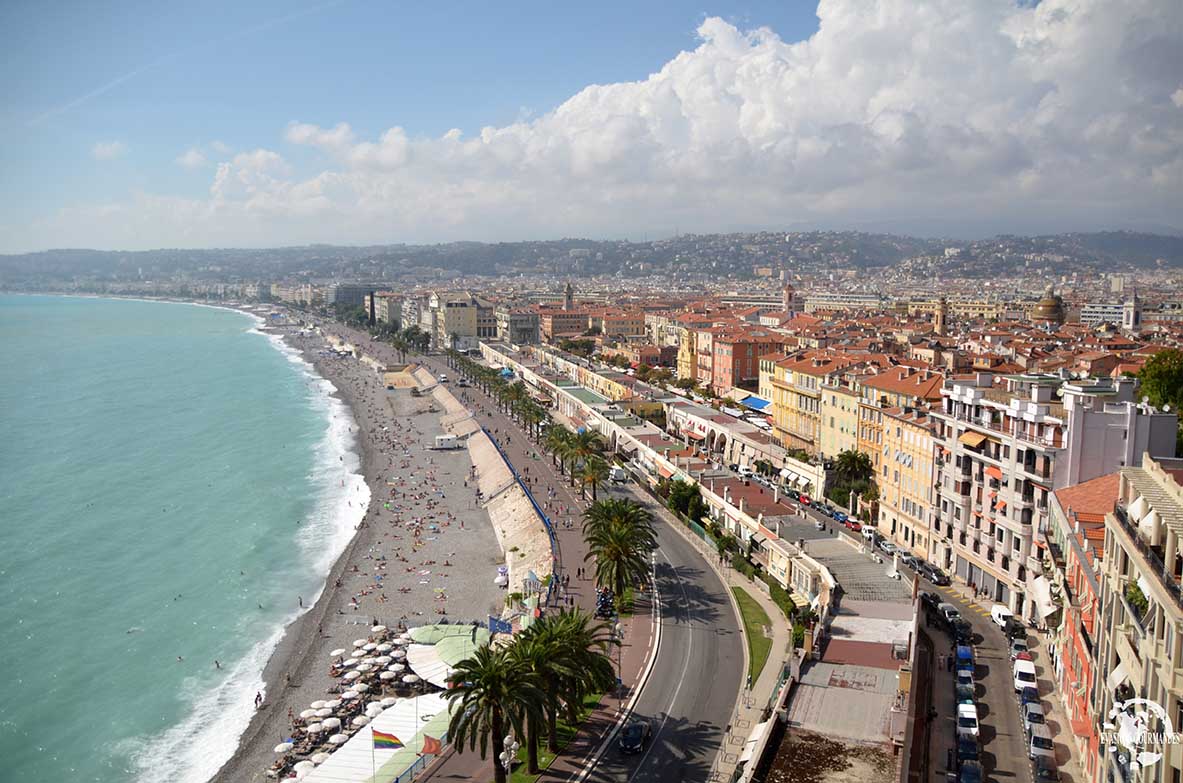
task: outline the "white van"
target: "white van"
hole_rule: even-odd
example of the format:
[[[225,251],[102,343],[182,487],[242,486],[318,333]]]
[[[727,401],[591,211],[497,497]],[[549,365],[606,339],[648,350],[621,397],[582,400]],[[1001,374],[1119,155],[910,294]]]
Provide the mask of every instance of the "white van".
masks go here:
[[[993,622],[1001,628],[1005,628],[1009,619],[1013,618],[1013,614],[1007,606],[1000,604],[994,604],[990,611],[990,615]]]
[[[873,541],[876,534],[876,528],[869,525],[863,525],[861,529],[861,533],[864,539],[868,541]]]
[[[959,704],[957,707],[957,728],[956,732],[959,737],[964,736],[974,737],[975,738],[979,736],[979,724],[976,706],[972,704]]]
[[[1019,659],[1014,662],[1013,675],[1013,684],[1015,693],[1020,693],[1024,687],[1030,687],[1037,688],[1036,670],[1033,662],[1028,660]]]
[[[444,384],[449,382],[448,376],[445,374],[440,374],[438,377],[438,383]]]
[[[749,479],[754,475],[753,471],[748,465],[742,465],[737,468],[737,472],[740,477],[745,479]]]

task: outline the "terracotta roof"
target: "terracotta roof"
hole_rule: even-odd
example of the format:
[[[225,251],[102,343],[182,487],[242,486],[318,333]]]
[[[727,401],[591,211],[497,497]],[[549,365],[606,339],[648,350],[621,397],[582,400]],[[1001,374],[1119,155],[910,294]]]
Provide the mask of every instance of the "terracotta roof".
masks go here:
[[[895,367],[863,380],[863,386],[870,388],[895,393],[900,393],[931,400],[940,399],[940,391],[944,381],[944,375],[938,372],[919,370],[909,367]]]
[[[1100,515],[1102,520],[1105,514],[1113,510],[1119,491],[1119,474],[1115,472],[1075,485],[1054,491],[1061,506],[1066,512],[1070,509],[1077,514],[1082,522],[1086,522],[1085,515]]]

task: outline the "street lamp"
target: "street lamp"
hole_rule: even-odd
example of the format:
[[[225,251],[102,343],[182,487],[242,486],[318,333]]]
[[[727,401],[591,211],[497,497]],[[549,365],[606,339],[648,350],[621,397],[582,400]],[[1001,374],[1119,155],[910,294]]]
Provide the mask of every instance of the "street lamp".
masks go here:
[[[505,736],[503,743],[504,751],[499,755],[499,760],[507,774],[511,773],[513,764],[516,759],[520,746],[512,733]]]
[[[614,625],[613,630],[613,638],[616,643],[617,651],[617,673],[618,711],[622,709],[623,695],[622,658],[622,651],[624,636],[624,629],[618,620]]]

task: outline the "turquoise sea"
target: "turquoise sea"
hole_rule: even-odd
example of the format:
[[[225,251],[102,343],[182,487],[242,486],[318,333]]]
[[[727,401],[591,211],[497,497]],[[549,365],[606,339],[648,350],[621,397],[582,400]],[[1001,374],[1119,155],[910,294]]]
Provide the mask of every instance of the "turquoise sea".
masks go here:
[[[228,758],[251,715],[263,668],[285,625],[316,600],[332,562],[347,543],[369,497],[361,483],[352,418],[342,404],[329,396],[332,386],[244,314],[192,305],[84,298],[0,296],[0,659],[0,756],[4,781],[203,782]]]

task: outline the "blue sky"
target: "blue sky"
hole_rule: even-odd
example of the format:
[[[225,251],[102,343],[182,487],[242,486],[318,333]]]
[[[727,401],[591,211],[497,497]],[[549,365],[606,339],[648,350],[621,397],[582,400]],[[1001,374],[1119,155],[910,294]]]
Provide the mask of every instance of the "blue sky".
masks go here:
[[[1117,197],[1087,167],[1146,180],[1148,201],[1178,194],[1179,153],[1124,149],[1087,133],[1092,101],[1143,73],[1120,73],[1092,82],[1092,96],[1068,84],[1105,68],[1147,69],[1120,50],[1155,43],[1154,21],[1179,18],[1178,2],[1139,0],[1109,21],[1087,0],[1049,0],[1033,10],[998,0],[919,4],[907,0],[731,3],[718,7],[668,2],[401,4],[345,0],[333,3],[8,2],[0,5],[0,47],[5,77],[0,85],[0,252],[61,245],[123,247],[524,238],[568,234],[625,236],[669,230],[723,230],[776,223],[909,229],[1024,230],[1023,216],[1043,208],[1049,229],[1083,227],[1109,213]],[[1113,133],[1153,124],[1166,142],[1178,134],[1183,85],[1170,72],[1177,41],[1167,38],[1150,47],[1155,82],[1121,106]],[[1050,135],[1029,135],[1048,89],[1059,97],[1060,151],[1077,162],[1080,184],[1041,166]],[[1017,26],[1049,46],[1111,41],[1112,56],[1041,65],[1015,46]],[[955,176],[965,176],[998,199],[986,205],[939,191]],[[324,129],[348,123],[341,141],[295,139],[289,128],[297,122]],[[1115,221],[1170,221],[1170,212],[1133,207]],[[521,201],[554,202],[556,194],[570,201],[562,211],[530,216]],[[471,147],[448,147],[443,136],[457,128]],[[890,193],[905,194],[913,206],[883,206]],[[1075,29],[1062,31],[1052,14],[1066,11]],[[643,223],[629,218],[640,206],[653,211]],[[478,139],[485,127],[504,130],[496,139]],[[395,127],[394,152],[378,142]],[[869,192],[856,192],[860,177],[876,183]],[[1015,190],[1032,194],[1029,204],[1015,203]]]

